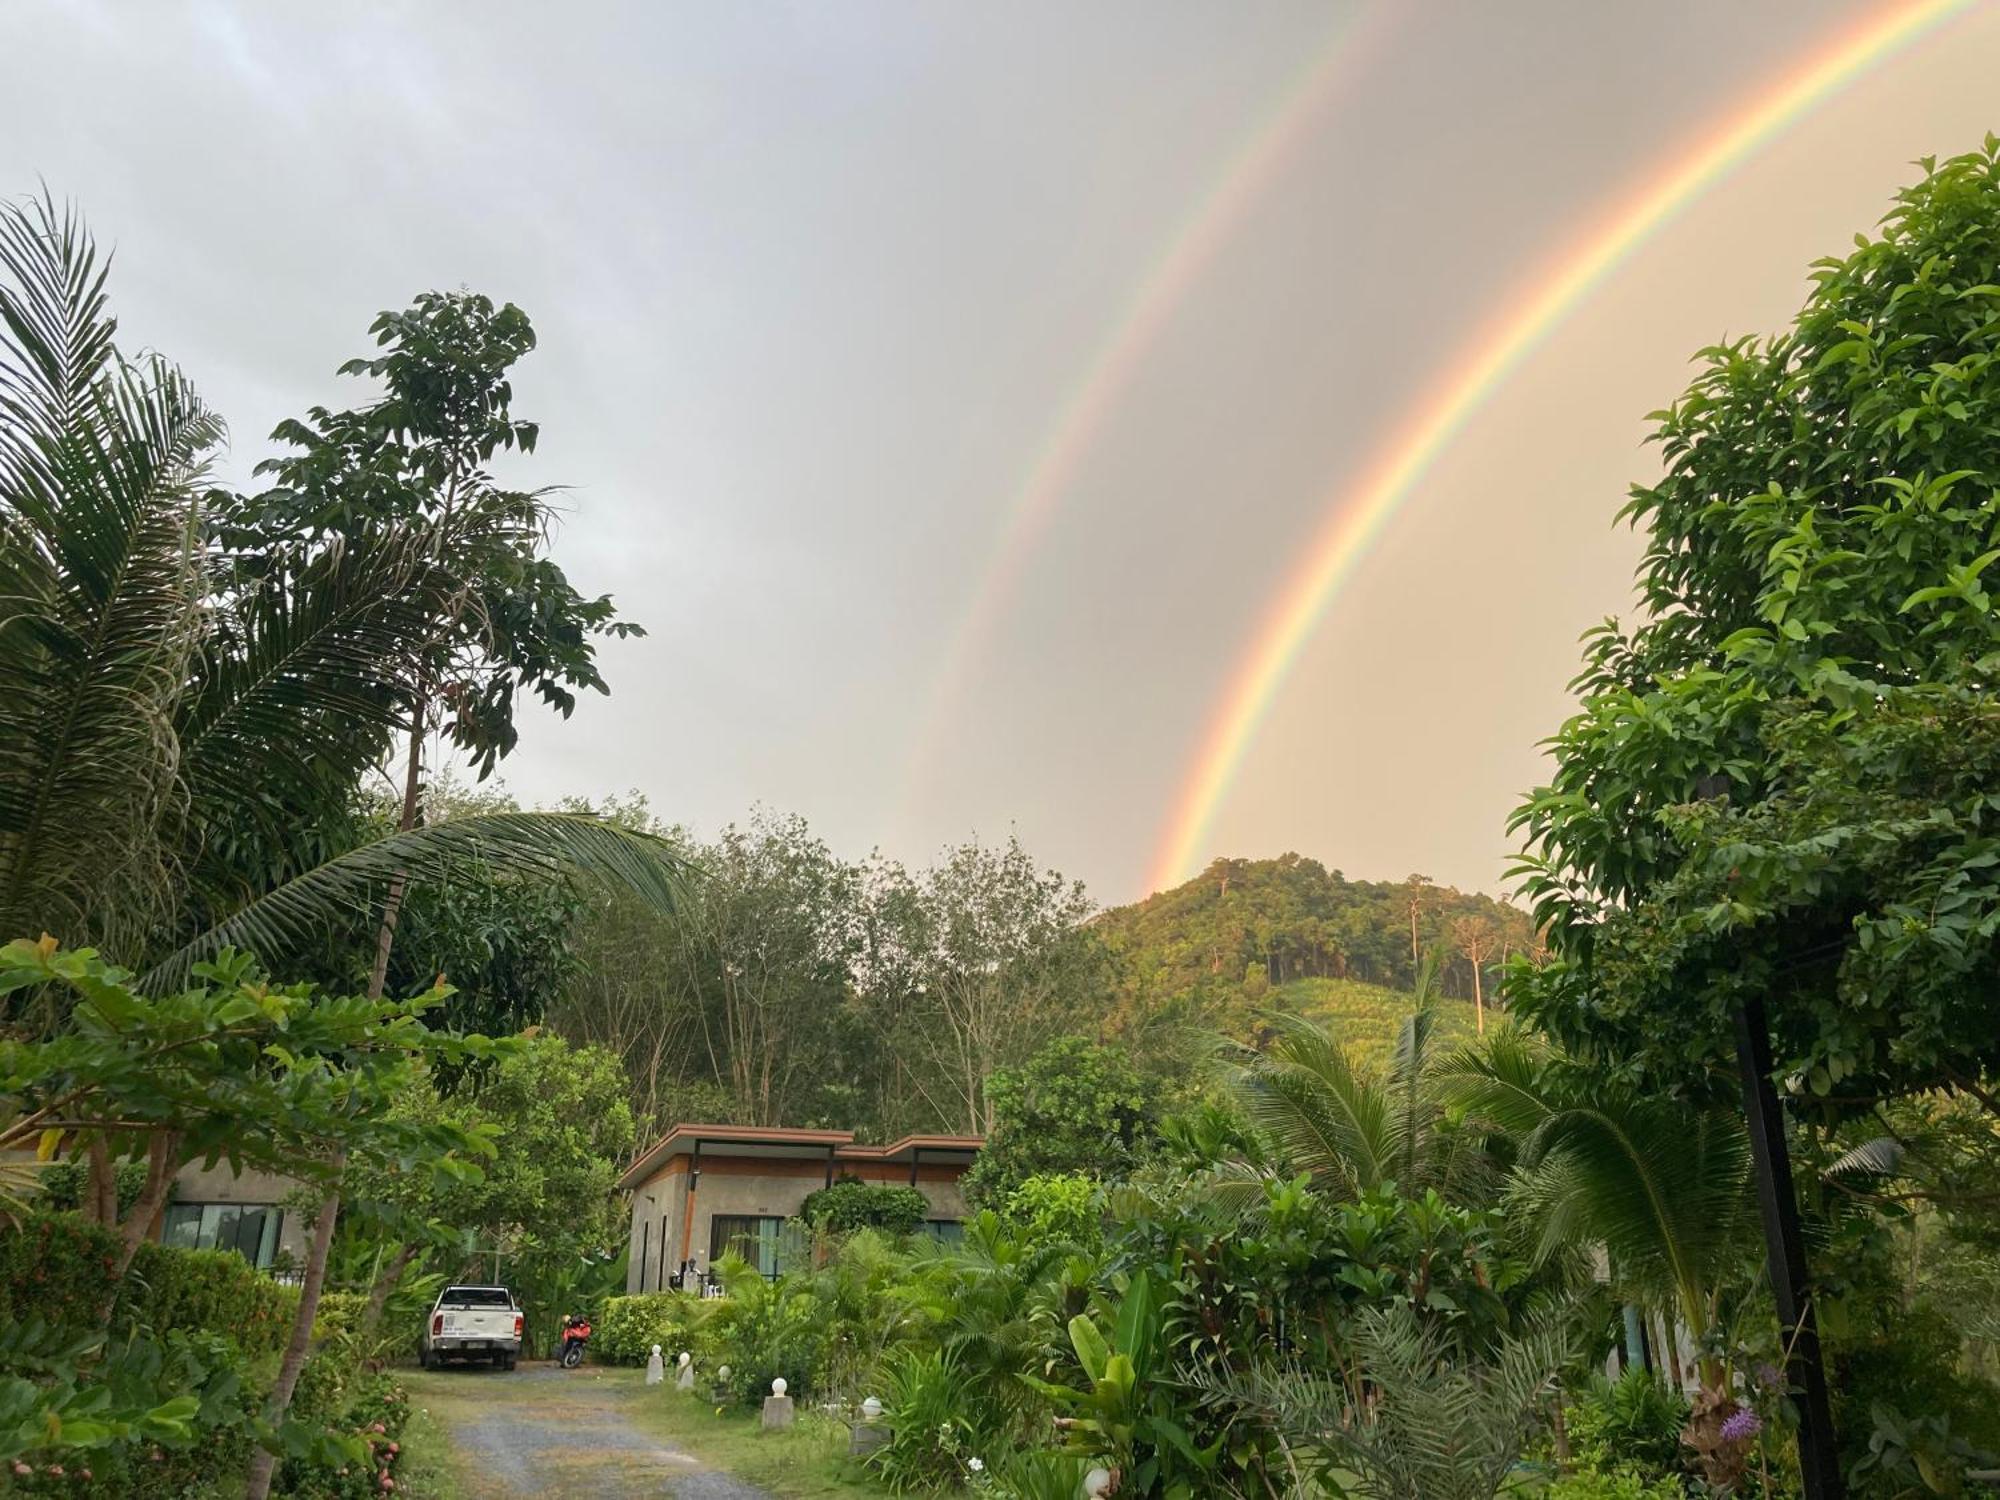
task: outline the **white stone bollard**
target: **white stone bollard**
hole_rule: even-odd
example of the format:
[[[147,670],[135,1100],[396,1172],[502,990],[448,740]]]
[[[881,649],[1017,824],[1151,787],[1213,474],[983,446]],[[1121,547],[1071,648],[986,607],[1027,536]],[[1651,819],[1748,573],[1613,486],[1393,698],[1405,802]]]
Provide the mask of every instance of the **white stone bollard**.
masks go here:
[[[762,1427],[767,1430],[786,1430],[794,1426],[795,1410],[792,1398],[787,1394],[788,1382],[780,1376],[772,1381],[771,1393],[764,1401],[762,1411]]]
[[[646,1368],[645,1383],[649,1386],[661,1384],[664,1378],[664,1365],[661,1346],[657,1343],[652,1345]]]

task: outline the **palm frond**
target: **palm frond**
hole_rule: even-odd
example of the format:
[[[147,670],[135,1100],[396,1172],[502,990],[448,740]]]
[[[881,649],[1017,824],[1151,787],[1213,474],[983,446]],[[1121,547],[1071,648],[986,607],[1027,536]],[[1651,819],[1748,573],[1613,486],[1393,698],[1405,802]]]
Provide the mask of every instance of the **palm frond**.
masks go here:
[[[1850,1177],[1893,1177],[1901,1172],[1906,1156],[1902,1142],[1887,1136],[1866,1140],[1838,1156],[1821,1171],[1824,1178]]]
[[[1428,1136],[1439,1112],[1430,1085],[1432,1039],[1436,1028],[1435,998],[1436,956],[1427,954],[1418,972],[1413,1009],[1403,1022],[1391,1052],[1388,1082],[1398,1101],[1401,1116],[1399,1178],[1406,1188],[1414,1189],[1418,1181],[1418,1156],[1420,1145]]]
[[[1237,1088],[1250,1120],[1271,1136],[1290,1165],[1342,1183],[1350,1194],[1381,1184],[1395,1172],[1400,1153],[1398,1120],[1383,1083],[1358,1071],[1346,1053],[1324,1029],[1300,1017],[1282,1016],[1273,1019],[1274,1037],[1268,1048],[1240,1073]]]
[[[392,834],[330,860],[259,897],[164,959],[145,976],[144,985],[155,990],[182,981],[193,963],[227,945],[257,953],[268,966],[281,967],[288,952],[309,947],[329,925],[373,919],[387,884],[401,874],[413,882],[448,880],[474,863],[492,871],[547,878],[575,875],[623,887],[662,914],[677,909],[692,869],[669,841],[578,813],[486,813]]]
[[[1675,1295],[1691,1328],[1705,1324],[1707,1296],[1730,1268],[1752,1221],[1754,1207],[1747,1132],[1730,1111],[1698,1110],[1667,1099],[1636,1098],[1566,1066],[1530,1039],[1499,1032],[1480,1047],[1462,1049],[1440,1068],[1440,1087],[1473,1119],[1513,1136],[1521,1156],[1510,1192],[1517,1222],[1537,1225],[1536,1254],[1550,1256],[1565,1242],[1604,1244],[1622,1273]]]
[[[117,357],[95,244],[74,216],[45,201],[0,206],[0,624],[0,931],[51,930],[71,941],[103,940],[115,921],[142,928],[172,877],[162,833],[180,795],[172,712],[199,629],[202,592],[195,493],[204,460],[222,430],[178,372],[157,359],[137,366]]]
[[[1508,1481],[1548,1391],[1574,1349],[1569,1327],[1560,1312],[1503,1338],[1494,1358],[1477,1360],[1453,1356],[1440,1332],[1422,1325],[1410,1308],[1402,1304],[1364,1309],[1356,1319],[1349,1350],[1354,1367],[1345,1381],[1297,1368],[1269,1367],[1244,1373],[1198,1374],[1195,1381],[1215,1400],[1265,1421],[1300,1451],[1314,1452],[1361,1477],[1367,1493],[1381,1500],[1491,1500]]]
[[[345,805],[355,784],[408,726],[414,697],[409,643],[429,627],[443,583],[431,560],[431,538],[420,528],[396,527],[332,540],[294,572],[258,581],[220,601],[176,715],[183,769],[197,825],[232,834],[205,842],[190,883],[212,900],[266,873],[231,868],[229,849],[292,850],[297,860],[301,810]]]

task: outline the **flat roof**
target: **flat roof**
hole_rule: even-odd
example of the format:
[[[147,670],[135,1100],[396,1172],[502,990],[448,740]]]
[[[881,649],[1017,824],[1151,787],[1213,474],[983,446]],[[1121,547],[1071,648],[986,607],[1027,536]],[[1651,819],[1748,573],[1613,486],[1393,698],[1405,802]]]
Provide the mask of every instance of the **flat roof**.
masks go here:
[[[653,1176],[667,1160],[700,1147],[705,1154],[734,1157],[882,1162],[914,1161],[918,1152],[972,1156],[984,1146],[983,1137],[915,1133],[888,1145],[856,1145],[852,1130],[797,1129],[681,1122],[635,1158],[616,1184],[620,1190],[630,1190]]]

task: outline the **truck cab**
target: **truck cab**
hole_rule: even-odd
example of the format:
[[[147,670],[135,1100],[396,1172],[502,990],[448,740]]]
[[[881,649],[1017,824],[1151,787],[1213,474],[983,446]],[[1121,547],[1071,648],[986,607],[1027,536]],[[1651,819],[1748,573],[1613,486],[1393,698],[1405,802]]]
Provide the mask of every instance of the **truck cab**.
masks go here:
[[[485,1361],[500,1369],[514,1369],[521,1346],[525,1318],[507,1287],[460,1285],[445,1287],[427,1317],[419,1338],[419,1363],[427,1369],[452,1361]]]

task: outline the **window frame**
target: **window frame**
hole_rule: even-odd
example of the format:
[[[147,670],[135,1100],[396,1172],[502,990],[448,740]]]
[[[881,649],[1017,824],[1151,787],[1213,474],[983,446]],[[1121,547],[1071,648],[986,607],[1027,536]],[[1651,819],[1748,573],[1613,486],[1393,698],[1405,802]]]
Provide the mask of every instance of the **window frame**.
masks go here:
[[[782,1273],[781,1247],[785,1218],[777,1215],[716,1213],[711,1215],[708,1265],[712,1269],[720,1258],[746,1239],[753,1242],[756,1255],[738,1251],[765,1279],[775,1281]],[[730,1226],[730,1232],[725,1236],[723,1226]]]
[[[268,1270],[280,1251],[286,1214],[282,1204],[233,1200],[179,1200],[167,1205],[162,1218],[160,1243],[176,1248],[235,1252],[256,1269]],[[245,1225],[253,1222],[257,1224],[254,1240],[245,1248]],[[176,1236],[176,1230],[192,1222],[193,1234]]]

